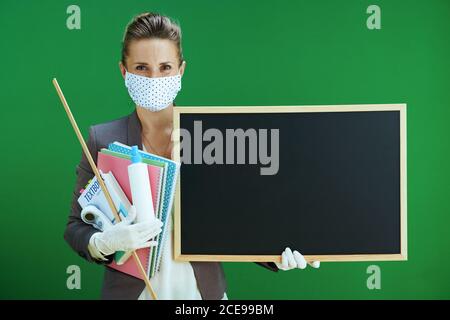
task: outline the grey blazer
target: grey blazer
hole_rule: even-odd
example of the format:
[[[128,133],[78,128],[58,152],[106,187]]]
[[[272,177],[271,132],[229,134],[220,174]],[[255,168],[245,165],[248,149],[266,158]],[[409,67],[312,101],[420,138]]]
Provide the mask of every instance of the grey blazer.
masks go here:
[[[84,223],[80,218],[81,208],[77,201],[80,191],[94,175],[83,152],[81,160],[76,167],[77,178],[73,194],[71,209],[64,235],[65,240],[80,256],[91,262],[105,265],[105,271],[101,295],[101,299],[137,299],[145,287],[144,281],[107,267],[112,261],[113,255],[107,256],[108,261],[100,261],[92,257],[88,250],[89,240],[93,233],[98,232],[95,228]],[[115,141],[121,142],[130,146],[135,145],[142,149],[141,133],[142,127],[135,109],[130,115],[105,123],[90,126],[87,144],[95,163],[97,162],[97,153],[102,148],[107,148],[108,144]],[[226,289],[226,284],[224,272],[220,262],[191,262],[198,288],[203,299],[221,299]],[[257,263],[273,271],[279,271],[275,264],[270,263]]]

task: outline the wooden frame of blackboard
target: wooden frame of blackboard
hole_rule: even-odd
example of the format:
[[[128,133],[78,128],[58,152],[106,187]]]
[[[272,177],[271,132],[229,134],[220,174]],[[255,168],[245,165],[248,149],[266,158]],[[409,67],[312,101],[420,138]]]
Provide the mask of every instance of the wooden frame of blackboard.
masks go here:
[[[327,105],[305,106],[228,106],[174,107],[173,116],[173,121],[174,133],[172,137],[173,141],[173,150],[174,160],[180,162],[180,118],[182,114],[237,113],[288,113],[311,112],[341,112],[364,111],[399,111],[400,117],[400,244],[400,252],[393,254],[379,254],[305,255],[307,261],[337,262],[350,261],[400,261],[407,260],[407,186],[406,163],[406,104],[362,104],[360,105]],[[174,257],[176,261],[211,261],[234,262],[281,262],[281,255],[222,255],[182,254],[181,249],[181,182],[182,174],[181,172],[177,182],[174,206]]]

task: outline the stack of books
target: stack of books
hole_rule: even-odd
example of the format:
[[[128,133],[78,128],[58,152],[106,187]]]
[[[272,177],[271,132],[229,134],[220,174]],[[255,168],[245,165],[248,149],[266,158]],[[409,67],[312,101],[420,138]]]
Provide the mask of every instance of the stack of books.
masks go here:
[[[163,223],[162,231],[156,238],[158,246],[135,250],[150,278],[159,270],[163,248],[167,237],[171,231],[168,226],[175,195],[176,183],[180,168],[180,164],[172,160],[139,150],[143,162],[147,164],[150,183],[152,200],[156,217]],[[131,163],[131,147],[118,142],[113,142],[106,148],[101,149],[98,154],[97,167],[102,172],[102,176],[122,219],[127,219],[132,200],[128,171],[128,167]],[[115,223],[113,215],[95,176],[83,190],[78,200],[79,204],[84,208],[89,205],[94,205],[113,223]],[[108,266],[141,279],[142,278],[133,259],[128,259],[129,254],[124,252],[117,252],[113,262]]]

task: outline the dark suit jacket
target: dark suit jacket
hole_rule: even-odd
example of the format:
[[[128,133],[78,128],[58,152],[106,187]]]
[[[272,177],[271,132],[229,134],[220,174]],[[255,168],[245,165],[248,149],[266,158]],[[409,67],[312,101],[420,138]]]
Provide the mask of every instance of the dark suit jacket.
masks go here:
[[[89,261],[107,266],[113,260],[113,255],[107,256],[108,261],[104,262],[95,259],[89,254],[88,247],[89,240],[93,233],[98,232],[95,228],[84,223],[80,218],[81,208],[78,203],[79,191],[93,178],[94,174],[83,152],[81,160],[76,169],[77,178],[73,194],[71,210],[65,232],[64,237],[71,247],[82,257]],[[121,142],[130,146],[135,145],[142,149],[141,133],[142,127],[135,109],[130,115],[106,123],[94,125],[89,128],[89,136],[87,144],[95,163],[97,162],[97,153],[102,148],[107,148],[108,144],[115,141]],[[226,289],[226,284],[224,272],[222,266],[219,262],[191,262],[199,291],[203,299],[221,299]],[[137,299],[145,287],[144,281],[107,267],[106,267],[101,295],[102,299]],[[273,271],[279,271],[274,263],[257,263]]]

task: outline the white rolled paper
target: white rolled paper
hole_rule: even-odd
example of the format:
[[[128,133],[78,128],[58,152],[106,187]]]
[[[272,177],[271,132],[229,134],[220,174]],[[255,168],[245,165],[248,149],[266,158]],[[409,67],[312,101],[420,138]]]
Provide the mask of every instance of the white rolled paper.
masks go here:
[[[89,205],[82,209],[81,213],[81,217],[84,222],[88,224],[92,225],[97,229],[101,231],[104,231],[108,229],[114,225],[112,223],[106,215],[95,206],[93,205]]]

